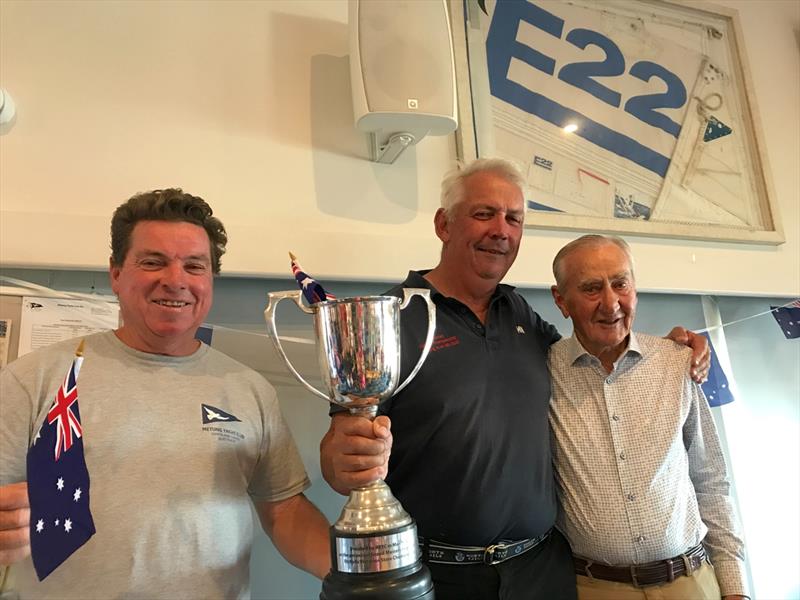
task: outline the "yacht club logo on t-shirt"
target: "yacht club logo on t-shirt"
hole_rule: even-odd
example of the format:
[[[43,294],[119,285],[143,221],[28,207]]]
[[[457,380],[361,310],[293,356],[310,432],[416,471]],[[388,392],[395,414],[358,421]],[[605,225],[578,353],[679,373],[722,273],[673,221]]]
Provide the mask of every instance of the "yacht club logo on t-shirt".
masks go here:
[[[208,432],[215,436],[219,441],[230,442],[238,442],[245,439],[245,435],[236,429],[233,429],[225,425],[242,421],[234,415],[219,408],[208,404],[201,404],[203,431]]]
[[[210,424],[208,423],[240,421],[237,417],[229,413],[211,405],[205,404],[201,404],[202,416],[202,420],[203,424]]]

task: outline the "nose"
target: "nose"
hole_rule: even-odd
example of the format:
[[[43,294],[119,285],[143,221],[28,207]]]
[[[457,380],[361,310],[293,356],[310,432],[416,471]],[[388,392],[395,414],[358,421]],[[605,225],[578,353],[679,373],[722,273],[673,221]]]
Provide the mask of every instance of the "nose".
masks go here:
[[[162,285],[168,289],[173,290],[178,290],[186,288],[186,273],[181,263],[177,261],[172,261],[162,271]]]
[[[601,292],[600,301],[600,309],[609,314],[615,313],[619,308],[619,295],[613,288],[611,285],[606,284]]]
[[[494,217],[491,222],[490,236],[494,239],[506,240],[510,234],[510,226],[506,219],[505,213],[499,212]]]

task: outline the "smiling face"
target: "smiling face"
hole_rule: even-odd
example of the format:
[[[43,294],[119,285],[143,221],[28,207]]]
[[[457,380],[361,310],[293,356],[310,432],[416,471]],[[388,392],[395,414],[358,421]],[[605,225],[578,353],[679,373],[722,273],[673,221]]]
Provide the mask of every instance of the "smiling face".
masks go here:
[[[627,256],[621,248],[609,241],[580,247],[566,255],[561,261],[562,282],[557,286],[553,286],[552,291],[556,303],[564,316],[572,319],[575,334],[586,350],[603,361],[613,363],[625,349],[636,311],[637,297],[632,269]]]
[[[437,234],[444,244],[442,259],[452,271],[457,273],[466,281],[478,279],[497,284],[504,276],[515,260],[521,239],[524,214],[524,202],[521,190],[516,186],[492,171],[480,171],[464,179],[464,199],[453,207],[450,219],[442,209],[437,213],[435,222]]]
[[[158,221],[139,221],[131,233],[129,249],[122,264],[110,266],[111,287],[119,299],[123,326],[115,332],[119,338],[130,347],[147,352],[177,356],[191,354],[199,345],[193,337],[210,310],[213,293],[213,284],[209,237],[202,227],[186,222]]]

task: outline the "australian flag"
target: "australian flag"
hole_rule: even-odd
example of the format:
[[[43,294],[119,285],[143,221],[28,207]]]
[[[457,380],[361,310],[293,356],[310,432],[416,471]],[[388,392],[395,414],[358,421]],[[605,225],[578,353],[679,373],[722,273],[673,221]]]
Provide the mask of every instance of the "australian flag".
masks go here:
[[[775,319],[778,323],[786,339],[795,339],[800,338],[800,300],[796,300],[787,306],[779,307],[771,306],[772,313]]]
[[[711,407],[720,406],[732,402],[734,399],[730,389],[727,377],[722,369],[708,333],[702,334],[707,338],[711,357],[710,366],[706,382],[701,385],[702,389]]]
[[[82,343],[72,365],[27,453],[27,474],[30,509],[30,541],[33,563],[39,580],[43,580],[91,537],[96,532],[90,510],[89,475],[85,461],[76,382],[83,359]]]
[[[327,293],[321,285],[303,271],[293,253],[290,253],[292,272],[299,285],[306,300],[310,304],[321,302],[327,300],[332,300],[336,297]]]

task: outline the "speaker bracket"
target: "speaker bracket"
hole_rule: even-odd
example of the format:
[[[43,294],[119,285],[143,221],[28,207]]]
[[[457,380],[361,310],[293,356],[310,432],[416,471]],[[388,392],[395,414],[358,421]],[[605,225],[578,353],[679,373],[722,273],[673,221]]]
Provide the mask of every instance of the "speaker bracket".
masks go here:
[[[406,132],[395,133],[390,136],[385,144],[381,145],[375,132],[369,133],[370,155],[370,160],[385,164],[393,164],[408,146],[412,145],[417,141],[413,134]]]

